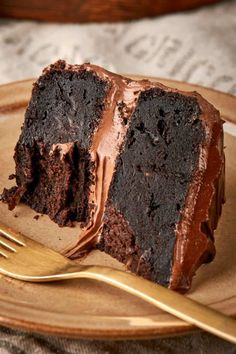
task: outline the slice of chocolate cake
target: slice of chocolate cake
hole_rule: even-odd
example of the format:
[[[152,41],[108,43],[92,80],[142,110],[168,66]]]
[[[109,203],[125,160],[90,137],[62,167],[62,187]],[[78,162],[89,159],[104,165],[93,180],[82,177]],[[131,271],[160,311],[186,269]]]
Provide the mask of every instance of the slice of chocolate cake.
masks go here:
[[[98,248],[125,263],[130,270],[151,280],[180,291],[185,291],[190,287],[192,278],[196,270],[202,263],[211,261],[215,253],[213,232],[217,225],[224,199],[224,163],[222,122],[218,112],[197,93],[180,92],[146,80],[134,81],[109,72],[97,66],[86,64],[80,66],[67,64],[61,60],[44,70],[43,74],[35,84],[20,137],[15,149],[16,175],[16,187],[4,191],[3,198],[12,210],[21,200],[38,212],[46,214],[61,226],[69,225],[74,221],[81,222],[82,230],[77,246],[67,251],[66,255],[75,258],[92,248]]]

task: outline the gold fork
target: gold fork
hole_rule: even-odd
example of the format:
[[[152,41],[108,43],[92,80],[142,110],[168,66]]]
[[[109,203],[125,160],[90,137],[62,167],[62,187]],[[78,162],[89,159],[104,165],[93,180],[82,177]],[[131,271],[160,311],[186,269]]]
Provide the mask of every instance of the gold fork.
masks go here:
[[[0,223],[0,273],[13,278],[30,282],[47,282],[78,278],[89,278],[101,281],[123,290],[136,296],[185,321],[225,339],[230,341],[236,344],[236,320],[214,310],[184,296],[168,289],[137,276],[116,269],[100,266],[86,265],[79,265],[37,242],[28,238],[8,227]]]

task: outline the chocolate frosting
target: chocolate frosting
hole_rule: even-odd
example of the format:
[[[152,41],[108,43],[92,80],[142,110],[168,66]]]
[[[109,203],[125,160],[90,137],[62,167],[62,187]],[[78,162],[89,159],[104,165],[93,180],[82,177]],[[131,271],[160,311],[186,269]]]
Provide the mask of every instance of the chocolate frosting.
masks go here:
[[[192,278],[197,268],[203,263],[211,261],[214,257],[215,253],[214,239],[213,232],[216,228],[217,224],[225,197],[224,185],[225,165],[225,161],[223,149],[223,131],[222,126],[223,122],[219,116],[219,112],[199,95],[194,94],[198,100],[202,113],[199,118],[202,122],[205,128],[205,141],[200,147],[200,151],[198,165],[192,182],[189,189],[180,223],[176,225],[176,241],[173,259],[172,274],[169,287],[183,291],[190,287]]]
[[[53,144],[52,146],[49,154],[52,155],[55,151],[59,151],[60,157],[60,158],[62,161],[64,157],[73,149],[74,143],[65,143],[61,144],[59,143],[57,144]]]
[[[192,277],[199,266],[204,262],[210,261],[214,256],[215,250],[213,235],[213,231],[216,227],[221,211],[221,206],[224,199],[224,162],[222,121],[217,110],[195,92],[184,92],[168,88],[159,83],[151,82],[147,80],[135,81],[109,72],[102,68],[91,64],[75,65],[69,65],[62,61],[56,63],[56,70],[59,66],[62,70],[77,71],[90,70],[101,79],[110,83],[110,89],[106,98],[104,112],[99,126],[94,134],[90,150],[91,158],[95,163],[94,178],[95,183],[91,189],[89,200],[91,208],[90,222],[83,228],[76,246],[64,253],[70,257],[77,257],[95,245],[99,239],[103,224],[103,217],[110,184],[114,171],[116,158],[122,148],[131,117],[140,93],[151,88],[159,88],[168,92],[174,92],[197,98],[201,111],[200,119],[205,129],[205,138],[200,148],[199,159],[193,180],[189,188],[180,222],[175,226],[176,241],[172,264],[172,273],[169,284],[169,288],[184,290],[189,288]],[[58,146],[61,153],[66,152],[67,147]],[[53,69],[55,65],[51,65],[46,71]]]
[[[84,251],[92,247],[98,242],[103,223],[103,217],[110,184],[114,173],[116,159],[124,141],[129,124],[130,118],[136,106],[136,102],[140,94],[145,89],[154,88],[154,84],[146,80],[138,81],[134,81],[115,74],[110,73],[103,69],[94,65],[88,64],[81,66],[88,71],[92,71],[102,79],[110,82],[110,89],[106,99],[104,112],[99,126],[93,137],[90,152],[91,158],[95,165],[94,184],[91,189],[89,200],[91,207],[90,223],[84,227],[80,235],[78,243],[74,248],[66,251],[65,255],[69,257],[75,258],[84,253]],[[70,70],[71,66],[65,66]]]

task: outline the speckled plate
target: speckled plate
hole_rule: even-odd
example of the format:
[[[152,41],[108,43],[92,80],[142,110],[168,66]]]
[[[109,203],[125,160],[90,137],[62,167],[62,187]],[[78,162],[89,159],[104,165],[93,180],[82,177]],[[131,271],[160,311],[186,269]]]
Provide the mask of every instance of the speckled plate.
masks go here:
[[[173,335],[195,330],[194,327],[132,296],[104,284],[95,281],[82,279],[48,284],[34,284],[26,283],[0,276],[0,324],[46,333],[85,338],[114,338],[118,339],[127,338],[142,338]],[[236,125],[236,98],[223,93],[201,87],[193,86],[185,83],[159,79],[164,84],[184,90],[197,90],[220,110],[223,117],[226,121],[225,126],[227,200],[219,226],[216,233],[216,242],[217,254],[215,260],[210,264],[202,266],[194,279],[192,288],[187,296],[231,316],[236,315],[236,219],[235,215],[236,201]],[[25,108],[29,99],[32,86],[32,79],[0,86],[0,192],[4,186],[9,186],[13,183],[7,179],[10,173],[14,173],[13,150],[19,135]],[[26,206],[20,205],[12,212],[8,211],[6,205],[0,202],[0,221],[58,251],[62,251],[66,247],[75,242],[78,228],[60,228],[45,215],[35,219],[36,213]],[[82,263],[88,263],[108,265],[122,269],[123,265],[107,255],[98,251],[93,251]]]

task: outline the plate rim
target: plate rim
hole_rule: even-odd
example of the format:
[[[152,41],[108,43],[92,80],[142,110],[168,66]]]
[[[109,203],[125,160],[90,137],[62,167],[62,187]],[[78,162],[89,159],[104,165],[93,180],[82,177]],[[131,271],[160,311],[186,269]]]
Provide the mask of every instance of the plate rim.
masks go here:
[[[30,331],[35,333],[39,333],[64,337],[82,339],[110,340],[123,340],[146,339],[152,339],[162,337],[169,337],[179,335],[184,335],[190,333],[203,332],[200,329],[192,325],[179,325],[168,327],[168,332],[166,327],[156,327],[151,329],[147,328],[129,329],[116,329],[103,330],[93,329],[86,329],[79,327],[67,327],[44,324],[30,321],[26,321],[19,319],[0,315],[0,323],[2,326],[11,327],[20,330]]]

